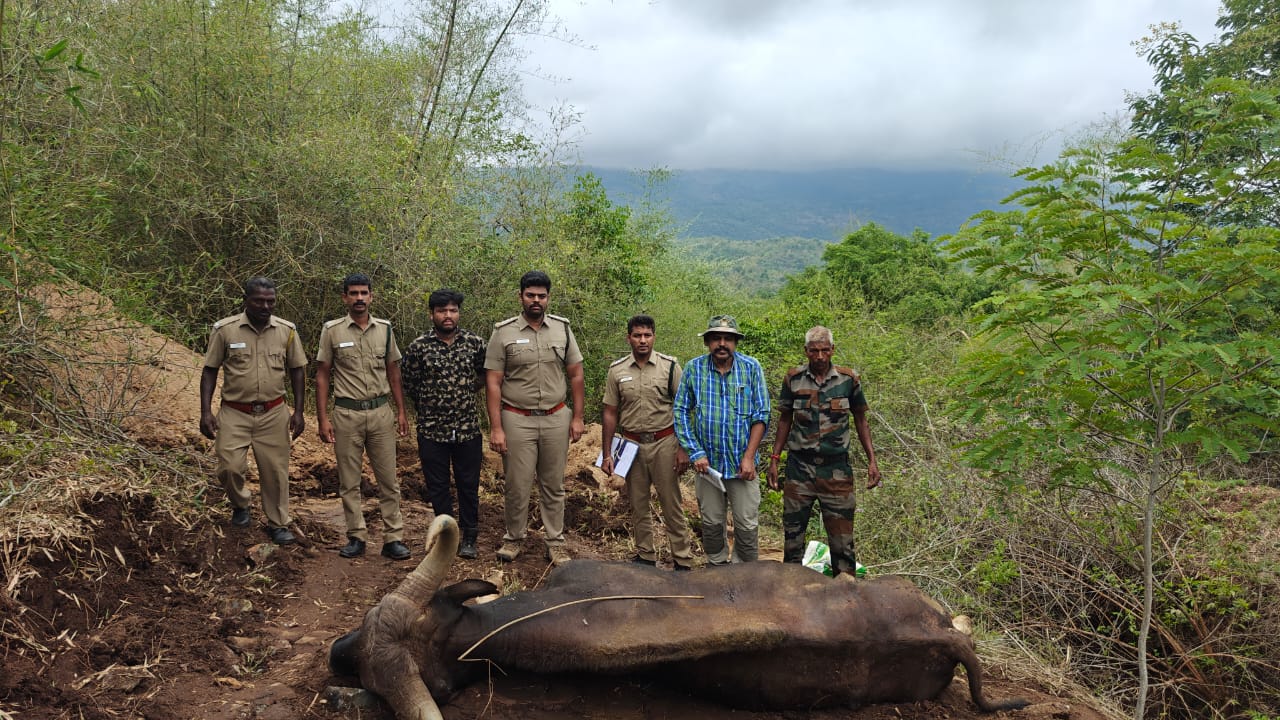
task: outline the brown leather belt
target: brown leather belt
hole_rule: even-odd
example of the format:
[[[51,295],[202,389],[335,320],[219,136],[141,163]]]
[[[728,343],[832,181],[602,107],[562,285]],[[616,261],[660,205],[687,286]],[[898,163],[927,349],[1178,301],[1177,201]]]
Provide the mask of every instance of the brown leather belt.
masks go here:
[[[556,405],[546,410],[534,409],[523,409],[504,403],[502,405],[502,409],[508,411],[518,414],[528,416],[547,416],[555,413],[565,406],[565,402],[562,401]]]
[[[263,414],[281,404],[285,401],[285,397],[282,396],[278,398],[267,402],[244,403],[222,400],[221,404],[247,414],[258,415]]]
[[[654,442],[674,434],[674,426],[670,426],[666,428],[655,432],[635,433],[620,430],[620,434],[627,439],[640,444],[645,444]]]
[[[351,398],[337,397],[334,398],[335,406],[344,408],[345,409],[362,411],[376,409],[388,403],[388,397],[384,395],[365,400],[356,400]]]

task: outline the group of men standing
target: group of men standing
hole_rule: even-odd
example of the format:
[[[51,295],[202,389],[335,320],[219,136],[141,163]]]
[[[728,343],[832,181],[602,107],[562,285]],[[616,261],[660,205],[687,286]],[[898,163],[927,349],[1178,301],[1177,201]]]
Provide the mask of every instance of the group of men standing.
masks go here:
[[[656,550],[649,510],[651,489],[656,494],[676,571],[691,567],[690,532],[682,509],[678,478],[691,464],[698,476],[695,485],[703,548],[709,566],[758,560],[759,487],[758,454],[771,415],[770,398],[760,362],[736,349],[743,334],[732,316],[715,316],[701,336],[708,352],[680,367],[676,359],[654,350],[655,324],[651,316],[637,315],[628,322],[628,340],[633,352],[610,365],[604,392],[602,447],[611,449],[616,434],[640,445],[627,480],[638,563],[655,564]],[[867,489],[879,485],[881,478],[866,418],[867,405],[856,372],[830,363],[834,345],[830,329],[815,326],[804,338],[809,363],[792,369],[784,379],[780,397],[780,419],[766,478],[771,488],[784,490],[784,562],[800,562],[805,550],[805,535],[814,502],[818,503],[828,535],[835,572],[854,572],[856,565],[852,531],[855,500],[849,452],[850,418],[868,462]],[[779,462],[785,449],[788,455],[784,482],[779,482]],[[602,467],[611,473],[616,459],[608,452]],[[732,515],[733,540],[730,552],[727,521]]]
[[[568,447],[585,433],[583,357],[567,319],[547,313],[552,281],[543,271],[530,271],[520,278],[520,314],[496,324],[487,343],[458,324],[464,295],[444,288],[429,295],[432,330],[414,340],[402,356],[389,321],[371,316],[372,282],[366,275],[353,274],[343,280],[342,299],[348,314],[323,325],[317,355],[317,417],[319,439],[334,446],[348,542],[338,552],[348,558],[364,555],[368,535],[361,506],[361,470],[366,452],[378,486],[384,557],[407,560],[395,458],[396,438],[407,434],[406,398],[415,405],[418,447],[428,501],[437,515],[454,513],[451,485],[457,487],[461,558],[477,558],[479,475],[483,444],[477,391],[485,389],[491,449],[502,456],[505,476],[504,535],[496,557],[510,563],[524,551],[530,494],[536,482],[547,559],[556,566],[569,561],[564,535],[564,476]],[[656,323],[649,315],[636,315],[626,325],[631,352],[610,365],[603,393],[603,470],[615,471],[614,440],[619,437],[638,446],[627,477],[637,562],[655,566],[659,553],[650,511],[651,494],[656,494],[675,570],[690,570],[694,563],[691,533],[682,507],[679,476],[691,466],[695,471],[703,549],[710,566],[757,560],[760,493],[758,455],[770,417],[770,398],[760,362],[736,350],[743,334],[732,316],[714,316],[701,336],[708,352],[681,367],[677,358],[655,351]],[[288,440],[302,434],[305,355],[293,324],[274,316],[275,284],[264,277],[246,282],[243,312],[214,323],[201,380],[201,432],[215,441],[219,477],[232,505],[232,525],[249,526],[249,496],[244,486],[249,446],[258,462],[267,535],[279,545],[296,542],[288,527]],[[784,491],[785,562],[800,562],[813,501],[819,502],[837,573],[856,568],[852,533],[854,494],[849,454],[850,419],[868,461],[868,489],[881,481],[866,419],[867,405],[855,372],[831,365],[832,332],[819,326],[805,336],[806,364],[789,371],[782,385],[778,431],[767,472],[769,486]],[[222,407],[215,416],[210,408],[219,370],[223,372]],[[286,378],[296,399],[291,416],[284,406]],[[778,481],[782,450],[787,450],[785,482]],[[727,533],[730,513],[733,521],[732,551]]]

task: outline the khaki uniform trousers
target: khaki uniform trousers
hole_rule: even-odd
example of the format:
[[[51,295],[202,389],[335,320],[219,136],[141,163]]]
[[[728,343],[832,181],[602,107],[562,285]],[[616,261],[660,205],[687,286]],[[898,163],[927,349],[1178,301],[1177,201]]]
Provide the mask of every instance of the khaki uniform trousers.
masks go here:
[[[530,494],[535,478],[538,484],[540,511],[546,545],[564,544],[563,523],[565,501],[564,478],[569,442],[569,428],[573,412],[566,406],[550,416],[528,416],[506,410],[502,410],[502,425],[509,451],[504,455],[505,491],[505,528],[504,541],[522,541],[527,533]]]
[[[214,447],[218,462],[216,474],[233,507],[237,509],[248,509],[251,503],[251,496],[245,485],[248,449],[252,447],[258,471],[263,511],[269,527],[287,527],[291,521],[289,514],[288,467],[290,452],[289,424],[290,414],[286,404],[282,403],[262,414],[255,415],[224,406],[218,412],[218,430],[215,440]]]
[[[679,480],[674,468],[678,444],[674,434],[653,442],[638,444],[637,456],[626,478],[631,511],[633,534],[638,556],[649,561],[657,561],[651,506],[651,488],[657,496],[663,523],[674,561],[679,565],[690,568],[694,563],[691,548],[691,533],[683,509]]]
[[[379,509],[384,525],[383,544],[403,539],[403,519],[400,507],[401,494],[396,461],[397,433],[395,412],[389,403],[370,410],[354,410],[335,406],[332,411],[339,490],[348,536],[368,543],[368,535],[362,507],[361,478],[364,455],[367,451],[379,492]]]

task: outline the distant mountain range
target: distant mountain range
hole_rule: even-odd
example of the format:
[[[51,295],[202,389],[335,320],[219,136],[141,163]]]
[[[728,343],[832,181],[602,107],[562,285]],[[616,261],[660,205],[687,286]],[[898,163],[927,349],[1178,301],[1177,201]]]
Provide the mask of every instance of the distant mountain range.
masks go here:
[[[953,171],[900,171],[869,169],[792,172],[740,170],[674,170],[669,180],[658,187],[653,199],[666,205],[680,226],[683,238],[717,237],[732,240],[760,240],[785,237],[813,238],[830,242],[838,242],[850,230],[872,221],[900,234],[909,234],[918,227],[933,235],[952,234],[977,211],[999,208],[1001,200],[1023,185],[1021,181],[1002,174]],[[590,167],[582,169],[597,174],[614,203],[633,205],[646,193],[643,175],[627,170]]]

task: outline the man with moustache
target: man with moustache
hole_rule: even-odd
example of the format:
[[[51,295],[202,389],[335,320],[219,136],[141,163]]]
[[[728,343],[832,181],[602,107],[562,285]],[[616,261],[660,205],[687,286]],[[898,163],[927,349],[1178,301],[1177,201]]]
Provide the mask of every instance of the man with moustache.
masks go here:
[[[379,509],[384,527],[381,555],[393,560],[407,560],[411,553],[402,540],[404,532],[396,460],[396,437],[407,435],[408,427],[398,362],[401,357],[389,320],[371,317],[369,310],[373,297],[371,279],[365,274],[350,274],[342,282],[342,300],[347,309],[347,316],[324,323],[319,342],[316,377],[319,435],[321,442],[334,444],[339,476],[339,490],[349,542],[338,551],[341,557],[352,558],[364,555],[368,534],[362,507],[361,479],[363,456],[367,450],[379,492]],[[331,384],[335,394],[332,422],[327,407]],[[395,411],[388,405],[388,394],[394,399]]]
[[[243,312],[220,320],[213,325],[201,375],[200,394],[201,412],[200,433],[216,442],[217,476],[233,508],[231,522],[236,528],[250,525],[250,495],[245,486],[248,448],[252,447],[258,470],[267,534],[275,544],[288,545],[297,541],[289,526],[288,465],[291,438],[296,439],[306,427],[302,406],[304,396],[306,355],[294,324],[273,315],[277,295],[275,282],[265,277],[253,277],[244,284]],[[210,409],[220,367],[223,372],[221,406],[216,417]],[[294,411],[289,415],[284,408],[286,375],[294,397]]]
[[[505,535],[496,556],[505,563],[515,560],[522,550],[527,528],[529,497],[535,478],[538,484],[547,560],[557,567],[571,561],[564,541],[563,520],[565,499],[564,476],[569,443],[579,441],[585,429],[583,417],[585,393],[582,356],[567,319],[546,313],[552,284],[545,271],[526,272],[520,279],[521,314],[496,324],[488,342],[485,361],[487,394],[486,403],[491,429],[490,447],[503,456],[505,479]],[[572,396],[572,409],[566,407],[566,380]]]
[[[428,301],[433,328],[410,343],[402,362],[402,374],[405,392],[415,405],[418,451],[425,482],[425,497],[436,515],[454,515],[450,479],[451,465],[458,498],[458,521],[463,539],[456,554],[463,559],[476,559],[479,515],[478,491],[483,448],[479,420],[477,393],[484,385],[485,341],[477,335],[459,327],[460,309],[465,296],[460,292],[448,289],[440,289],[430,294]]]
[[[757,471],[757,452],[769,421],[770,404],[762,367],[756,359],[736,351],[738,340],[743,337],[733,316],[721,315],[710,318],[708,329],[701,334],[709,353],[689,361],[685,366],[673,406],[675,433],[697,473],[696,493],[699,504],[704,551],[711,566],[757,560],[760,489]],[[734,537],[732,558],[729,551],[727,536],[727,512],[732,508]],[[722,477],[717,483],[709,473],[713,471]]]
[[[657,559],[651,509],[651,486],[656,493],[673,559],[674,570],[692,570],[691,536],[682,505],[679,476],[688,466],[690,459],[675,439],[672,412],[674,396],[683,374],[677,359],[654,350],[655,320],[644,314],[631,317],[627,326],[627,340],[633,352],[611,364],[606,379],[603,402],[602,448],[611,448],[616,433],[638,445],[637,455],[626,478],[636,552],[632,562],[654,566]],[[601,469],[610,474],[614,472],[614,456],[606,451]]]
[[[868,406],[857,374],[851,369],[832,365],[833,335],[827,327],[815,326],[805,334],[805,351],[808,362],[789,371],[783,381],[779,400],[780,416],[767,475],[770,488],[783,490],[784,562],[801,563],[806,545],[805,535],[815,499],[818,504],[827,534],[834,573],[855,573],[857,566],[853,538],[855,498],[849,454],[850,444],[849,420],[852,415],[859,441],[868,461],[867,490],[879,486],[881,479],[866,417]],[[785,447],[787,451],[785,482],[779,483],[778,470],[781,450]]]

